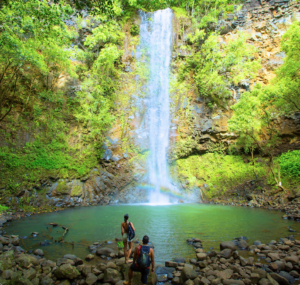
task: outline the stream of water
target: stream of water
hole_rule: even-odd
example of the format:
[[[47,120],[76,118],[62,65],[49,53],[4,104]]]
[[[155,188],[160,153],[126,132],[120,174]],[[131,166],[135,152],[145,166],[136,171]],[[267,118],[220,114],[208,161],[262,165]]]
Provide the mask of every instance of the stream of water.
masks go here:
[[[150,154],[148,158],[148,169],[150,196],[148,201],[152,204],[165,204],[169,203],[169,196],[164,193],[169,192],[173,192],[177,190],[171,183],[168,173],[167,156],[167,152],[169,144],[170,116],[169,103],[169,80],[172,45],[172,24],[173,12],[170,8],[150,13],[140,12],[141,21],[140,28],[140,43],[138,49],[144,56],[137,60],[144,60],[150,72],[147,87],[147,93],[145,102],[147,111],[147,128]]]
[[[129,220],[133,222],[136,229],[136,236],[140,239],[146,234],[150,237],[150,241],[154,244],[156,259],[159,264],[177,257],[196,257],[193,248],[185,243],[186,239],[193,237],[203,240],[204,249],[208,250],[212,247],[218,250],[220,241],[232,240],[236,237],[245,236],[249,239],[250,245],[255,240],[260,240],[264,243],[294,234],[295,238],[300,232],[300,223],[282,219],[282,212],[240,207],[196,204],[176,204],[178,205],[161,206],[129,205],[84,207],[66,210],[61,212],[42,214],[14,221],[6,228],[7,234],[16,234],[29,237],[22,240],[21,246],[26,250],[40,248],[44,250],[47,258],[55,259],[61,257],[65,254],[72,253],[83,259],[89,253],[88,246],[97,241],[113,240],[117,237],[121,239],[121,231],[120,227],[124,214],[129,213]],[[60,226],[64,226],[70,229],[65,238],[66,241],[75,241],[74,248],[67,244],[54,243],[49,246],[42,247],[38,243],[45,240],[51,241],[50,236],[57,240],[64,231]],[[47,224],[53,222],[62,225],[54,228]],[[292,227],[297,233],[288,233],[288,226]],[[36,237],[31,237],[31,233],[36,231],[41,234]]]

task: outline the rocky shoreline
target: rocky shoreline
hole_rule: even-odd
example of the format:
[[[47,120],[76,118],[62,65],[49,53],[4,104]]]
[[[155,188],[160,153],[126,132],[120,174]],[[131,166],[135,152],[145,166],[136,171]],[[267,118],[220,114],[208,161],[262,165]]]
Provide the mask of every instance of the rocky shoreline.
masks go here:
[[[219,284],[242,284],[277,285],[300,284],[300,240],[295,240],[291,237],[281,239],[277,241],[273,240],[267,244],[263,244],[259,241],[255,241],[253,245],[248,244],[244,236],[231,241],[220,242],[220,251],[213,250],[205,252],[202,247],[202,241],[193,237],[185,241],[195,249],[195,258],[176,258],[172,261],[165,261],[165,265],[157,265],[154,273],[149,276],[147,285],[161,284],[188,285]],[[83,260],[71,254],[65,255],[54,262],[45,258],[43,250],[37,249],[32,252],[26,252],[19,244],[19,236],[0,236],[0,284],[40,285],[48,285],[52,284],[59,285],[85,285],[101,284],[110,285],[122,285],[128,274],[129,265],[125,264],[124,253],[118,246],[118,239],[107,243],[101,243],[97,242],[89,246],[90,254]],[[136,273],[132,284],[141,284],[139,273]]]

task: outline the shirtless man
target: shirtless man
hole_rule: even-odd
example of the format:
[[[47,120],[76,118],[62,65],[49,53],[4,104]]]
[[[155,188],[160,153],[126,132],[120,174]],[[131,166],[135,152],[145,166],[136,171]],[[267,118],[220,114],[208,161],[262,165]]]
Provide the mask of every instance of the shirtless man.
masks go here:
[[[125,222],[121,223],[121,227],[122,239],[124,245],[124,249],[125,263],[131,263],[132,261],[133,260],[129,260],[131,254],[132,248],[132,240],[129,239],[128,235],[128,231],[129,223],[128,218],[129,218],[128,214],[125,214],[124,217],[124,221]],[[135,232],[135,229],[132,223],[130,222],[132,228]],[[127,250],[127,242],[129,245],[129,249],[127,253]]]

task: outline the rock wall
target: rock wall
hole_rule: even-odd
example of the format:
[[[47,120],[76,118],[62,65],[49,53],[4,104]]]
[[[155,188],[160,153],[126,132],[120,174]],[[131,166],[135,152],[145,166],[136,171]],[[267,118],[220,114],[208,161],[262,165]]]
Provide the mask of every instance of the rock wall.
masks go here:
[[[250,0],[246,2],[241,10],[229,15],[224,19],[219,20],[217,24],[211,26],[211,29],[219,31],[220,33],[219,41],[225,43],[237,37],[237,32],[242,31],[249,34],[250,37],[248,43],[254,45],[258,50],[256,57],[260,59],[262,67],[259,71],[257,76],[253,81],[247,80],[231,88],[232,96],[230,100],[230,104],[237,102],[243,92],[247,91],[257,84],[267,85],[275,76],[275,69],[282,64],[285,56],[284,52],[280,52],[280,44],[281,38],[293,21],[300,20],[300,5],[298,2],[285,0],[263,1]],[[188,89],[181,89],[177,86],[177,90],[173,91],[174,105],[172,109],[173,114],[172,129],[174,129],[174,135],[170,139],[173,143],[170,150],[170,160],[182,157],[186,157],[194,153],[203,154],[212,147],[228,147],[237,137],[229,131],[227,122],[233,113],[230,109],[214,108],[213,110],[208,108],[206,99],[198,96],[193,82]],[[288,150],[299,149],[300,145],[299,136],[299,123],[298,113],[291,117],[282,117],[281,121],[278,125],[282,139],[282,145],[278,147],[276,153],[279,154]],[[177,19],[175,26],[177,31],[175,38],[175,44],[173,58],[184,58],[191,54],[194,48],[193,44],[189,41],[188,34],[193,32],[191,25],[188,19]],[[173,72],[174,77],[176,77],[177,67],[174,63]],[[179,27],[184,27],[181,35]]]

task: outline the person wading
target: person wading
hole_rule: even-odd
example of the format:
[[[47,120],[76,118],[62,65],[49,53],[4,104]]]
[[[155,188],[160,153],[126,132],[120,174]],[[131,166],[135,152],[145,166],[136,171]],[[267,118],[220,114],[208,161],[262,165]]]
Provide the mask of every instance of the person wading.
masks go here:
[[[128,274],[129,281],[123,281],[124,285],[132,285],[133,272],[141,272],[141,280],[142,284],[146,285],[147,284],[148,274],[149,276],[150,263],[152,266],[151,271],[153,274],[155,268],[154,253],[153,249],[148,245],[149,241],[149,238],[146,234],[143,238],[143,244],[136,247],[134,253],[133,263],[130,267]]]
[[[132,243],[133,237],[131,240],[128,234],[129,230],[129,227],[131,227],[134,232],[135,230],[135,229],[132,223],[128,221],[129,216],[127,215],[129,214],[125,214],[124,217],[124,221],[125,222],[121,223],[121,227],[122,239],[124,245],[124,249],[125,263],[129,263],[133,261],[131,260],[129,260],[132,250]],[[127,244],[129,245],[129,249],[127,253]]]

